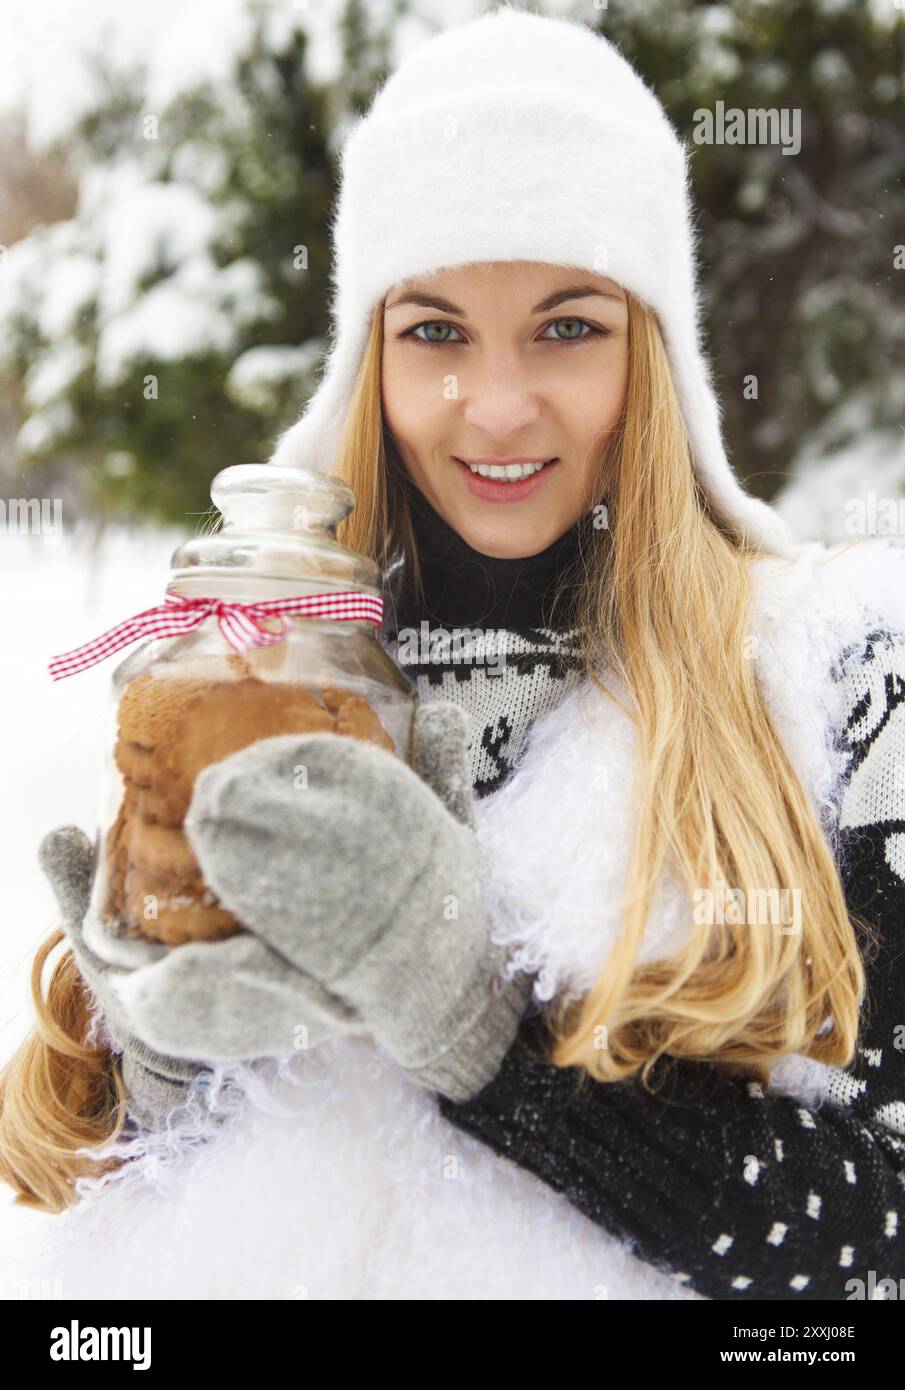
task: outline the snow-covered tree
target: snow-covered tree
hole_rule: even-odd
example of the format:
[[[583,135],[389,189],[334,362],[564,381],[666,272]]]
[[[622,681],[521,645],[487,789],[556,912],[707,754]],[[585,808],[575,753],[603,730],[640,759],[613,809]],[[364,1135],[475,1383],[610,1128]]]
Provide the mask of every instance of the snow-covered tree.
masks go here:
[[[207,508],[209,478],[221,467],[266,455],[274,430],[296,414],[321,358],[329,265],[328,214],[335,187],[335,152],[329,140],[337,119],[326,89],[308,76],[305,8],[245,5],[231,34],[227,68],[216,78],[193,75],[183,90],[166,90],[146,63],[125,68],[98,55],[94,64],[96,101],[58,136],[78,179],[78,201],[71,218],[39,225],[6,249],[0,287],[0,372],[21,385],[23,418],[14,458],[77,505],[106,515],[137,512],[183,522]]]
[[[691,148],[706,302],[706,322],[734,465],[752,491],[772,500],[788,478],[797,478],[799,457],[809,478],[816,478],[812,455],[857,454],[859,443],[889,484],[902,464],[895,441],[905,415],[905,15],[893,0],[752,0],[745,3],[674,4],[672,0],[622,0],[604,10],[601,27],[642,70]],[[785,154],[781,143],[696,143],[700,110],[715,112],[720,101],[724,109],[800,112],[800,150]],[[878,440],[889,462],[879,463]]]
[[[206,508],[209,477],[221,466],[268,455],[275,433],[294,418],[312,388],[326,343],[330,209],[336,190],[337,154],[347,124],[409,47],[433,31],[493,7],[478,0],[187,0],[157,25],[146,63],[114,51],[95,62],[91,102],[74,103],[57,125],[79,187],[75,215],[34,229],[7,249],[0,277],[0,375],[19,386],[24,417],[15,455],[71,497],[105,514],[126,511],[181,521]],[[707,331],[733,464],[754,492],[773,499],[788,479],[812,478],[837,451],[874,460],[888,486],[899,476],[895,444],[905,404],[905,141],[905,13],[898,0],[593,1],[547,0],[530,8],[589,22],[617,43],[657,93],[692,151]],[[800,144],[699,142],[703,113],[713,113],[722,110],[800,115]]]

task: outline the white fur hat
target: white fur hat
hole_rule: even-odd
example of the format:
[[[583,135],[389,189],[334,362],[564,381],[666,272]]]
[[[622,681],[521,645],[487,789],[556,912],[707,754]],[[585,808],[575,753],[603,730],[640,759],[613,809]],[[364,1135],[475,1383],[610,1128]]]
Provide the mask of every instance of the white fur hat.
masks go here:
[[[451,27],[422,44],[392,75],[348,134],[341,154],[341,185],[333,222],[332,344],[323,378],[298,421],[279,436],[270,463],[332,471],[375,308],[385,293],[401,280],[472,262],[526,260],[581,267],[610,276],[657,312],[701,483],[715,510],[759,543],[790,555],[798,549],[776,511],[744,490],[728,464],[721,436],[719,410],[700,339],[687,153],[656,97],[612,44],[581,23],[545,17],[505,6],[468,23]]]

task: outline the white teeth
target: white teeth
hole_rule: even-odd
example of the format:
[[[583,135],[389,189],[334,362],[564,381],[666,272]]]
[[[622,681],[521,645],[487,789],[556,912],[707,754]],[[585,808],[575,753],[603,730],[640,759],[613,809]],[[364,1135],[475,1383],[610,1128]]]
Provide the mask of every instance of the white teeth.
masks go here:
[[[548,461],[528,464],[491,465],[466,465],[472,473],[497,480],[510,481],[517,481],[531,476],[542,469]]]

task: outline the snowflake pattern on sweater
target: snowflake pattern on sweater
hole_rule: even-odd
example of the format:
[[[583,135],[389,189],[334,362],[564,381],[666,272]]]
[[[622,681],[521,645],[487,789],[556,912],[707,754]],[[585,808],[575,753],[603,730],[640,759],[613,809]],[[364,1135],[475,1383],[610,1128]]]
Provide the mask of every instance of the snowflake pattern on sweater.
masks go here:
[[[462,629],[457,641],[455,632],[443,632],[423,651],[424,643],[405,640],[395,632],[385,642],[386,649],[415,685],[421,701],[444,699],[461,705],[468,714],[472,731],[470,750],[473,792],[478,800],[498,790],[509,779],[534,723],[581,683],[582,675],[575,630],[560,633],[540,627],[521,630]]]
[[[510,561],[485,557],[471,549],[419,493],[413,492],[410,503],[426,593],[420,604],[407,584],[406,564],[400,554],[384,573],[388,614],[380,636],[386,650],[414,684],[422,701],[444,699],[462,705],[469,717],[472,734],[470,750],[473,790],[478,801],[498,790],[511,775],[535,721],[557,706],[583,679],[577,627],[553,623],[546,609],[553,587],[566,579],[591,528],[580,522],[538,556]]]
[[[878,934],[875,953],[862,941],[868,987],[855,1057],[846,1068],[830,1068],[827,1100],[811,1107],[705,1063],[663,1058],[654,1072],[656,1095],[645,1090],[636,1077],[624,1083],[600,1083],[548,1062],[549,1038],[537,1007],[530,1008],[496,1078],[467,1103],[437,1098],[443,1117],[538,1177],[653,1266],[710,1299],[806,1299],[895,1298],[905,1274],[905,760],[905,643],[878,631],[839,664],[847,716],[838,736],[851,755],[840,813],[838,863],[848,907],[864,916]],[[512,773],[500,764],[488,775],[484,734],[506,718],[517,734],[510,748],[522,746],[534,718],[568,693],[543,663],[528,663],[529,671],[546,673],[525,698],[515,669],[508,685],[498,684],[496,708],[480,666],[451,667],[441,655],[416,673],[421,698],[448,698],[463,704],[483,733],[472,742],[476,795],[495,789]],[[551,633],[538,630],[521,638],[548,646]],[[574,630],[564,635],[573,654]]]

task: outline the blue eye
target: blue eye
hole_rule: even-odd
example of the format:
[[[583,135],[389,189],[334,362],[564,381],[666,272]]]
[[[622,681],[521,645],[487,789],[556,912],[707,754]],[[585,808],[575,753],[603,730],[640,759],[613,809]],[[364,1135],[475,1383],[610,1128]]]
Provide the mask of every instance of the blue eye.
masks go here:
[[[418,329],[454,329],[454,325],[446,321],[428,321],[417,325],[401,334],[401,338],[411,338],[420,346],[431,348],[445,345],[448,341],[455,341],[448,338],[433,340],[417,337]]]
[[[541,341],[554,341],[562,346],[571,346],[598,338],[609,336],[609,330],[599,328],[581,319],[573,317],[562,317],[551,321],[546,327],[550,328],[562,324],[573,324],[585,328],[587,332],[570,337],[542,337]],[[458,332],[454,325],[446,321],[425,321],[412,327],[398,335],[399,339],[410,339],[420,347],[432,350],[464,339],[453,339],[446,337],[433,340],[419,336],[419,330],[451,329]]]
[[[587,341],[592,338],[606,336],[606,330],[602,330],[579,318],[571,317],[562,317],[552,321],[548,326],[552,328],[562,324],[569,324],[587,328],[589,333],[564,338],[556,336],[546,341],[555,341],[565,345]]]

